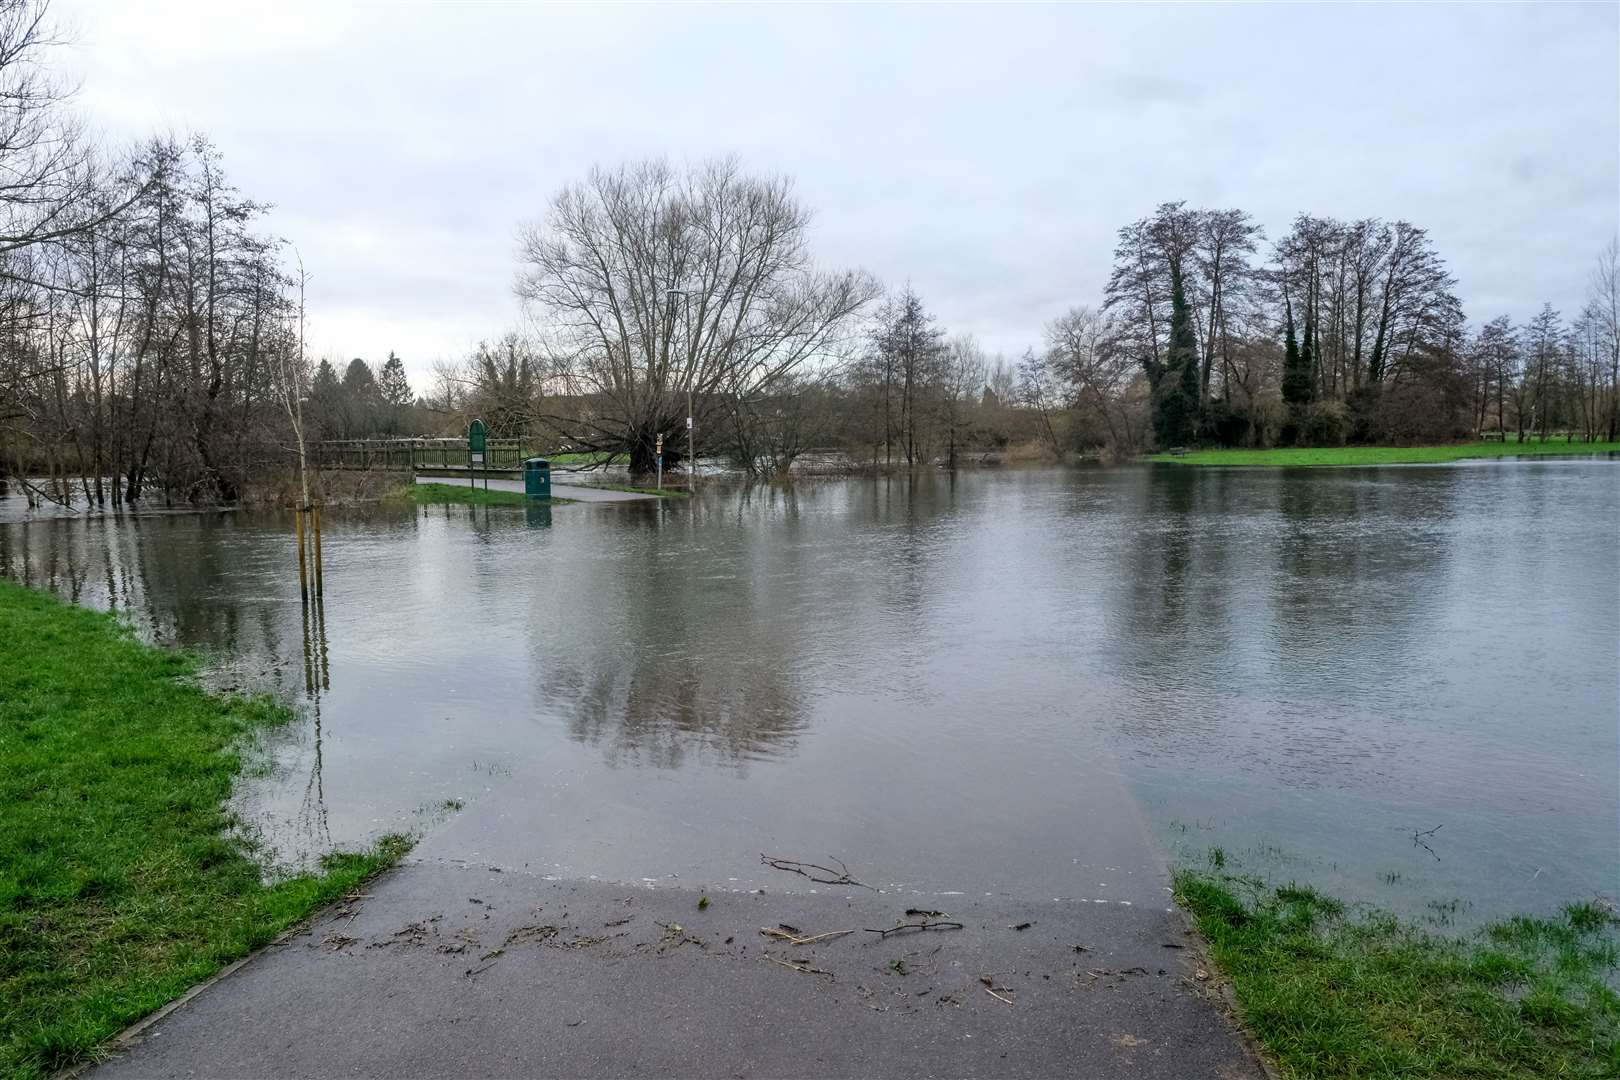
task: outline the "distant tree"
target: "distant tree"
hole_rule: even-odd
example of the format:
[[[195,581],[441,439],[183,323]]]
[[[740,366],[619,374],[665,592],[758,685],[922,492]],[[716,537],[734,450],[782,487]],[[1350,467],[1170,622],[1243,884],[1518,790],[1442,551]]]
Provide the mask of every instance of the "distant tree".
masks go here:
[[[385,403],[396,408],[401,408],[411,405],[414,399],[402,361],[394,352],[390,351],[378,377],[378,389],[382,399]]]
[[[925,456],[927,403],[935,396],[946,351],[944,330],[940,328],[915,292],[909,286],[879,308],[872,341],[883,376],[886,450],[896,439],[908,465],[921,464]]]
[[[1127,413],[1121,407],[1121,398],[1130,379],[1132,365],[1127,357],[1112,347],[1113,327],[1108,319],[1089,307],[1078,305],[1046,326],[1046,360],[1069,408],[1079,415],[1081,438],[1101,428],[1103,445],[1114,455],[1134,451],[1136,439]]]
[[[940,422],[946,441],[946,463],[948,468],[956,468],[959,450],[966,441],[974,410],[981,402],[986,389],[986,363],[983,352],[973,335],[962,335],[952,340],[941,355],[939,366],[937,391]]]
[[[518,295],[546,329],[542,344],[550,378],[569,400],[588,407],[547,417],[576,446],[605,451],[627,451],[632,472],[652,472],[657,439],[664,435],[666,465],[683,458],[689,396],[695,413],[695,452],[724,450],[725,416],[754,413],[738,402],[772,396],[791,374],[816,365],[846,339],[855,318],[877,293],[874,283],[862,273],[827,273],[817,266],[809,245],[810,216],[784,177],[746,175],[735,160],[712,161],[679,169],[657,160],[593,170],[583,182],[570,185],[554,197],[544,220],[522,229]]]
[[[400,434],[404,427],[408,412],[414,400],[403,363],[394,352],[390,351],[378,374],[377,389],[380,402],[378,426],[383,433],[392,436]]]
[[[1040,440],[1054,457],[1061,457],[1064,451],[1064,443],[1058,425],[1068,405],[1067,388],[1051,352],[1039,354],[1031,350],[1026,352],[1017,368],[1016,385],[1017,401],[1021,406],[1034,412],[1038,421],[1037,429]]]
[[[1171,288],[1171,327],[1165,362],[1153,396],[1155,434],[1161,447],[1184,445],[1195,439],[1199,415],[1199,356],[1180,268],[1173,268]]]
[[[1310,403],[1312,389],[1307,359],[1302,355],[1296,333],[1291,304],[1285,304],[1285,342],[1281,392],[1284,402],[1292,409],[1299,410]]]
[[[342,382],[343,391],[356,399],[370,398],[377,393],[376,377],[369,364],[361,358],[355,358],[347,365]]]
[[[1518,373],[1520,349],[1517,333],[1508,316],[1503,315],[1484,325],[1476,335],[1472,349],[1475,365],[1482,371],[1482,381],[1489,398],[1489,391],[1494,391],[1497,432],[1505,437],[1505,406],[1508,389],[1515,384]],[[1482,430],[1485,426],[1482,421],[1478,426]]]
[[[1564,338],[1564,329],[1560,314],[1549,303],[1522,329],[1525,371],[1522,381],[1521,412],[1518,423],[1520,441],[1524,439],[1526,428],[1524,413],[1527,405],[1531,418],[1530,428],[1539,432],[1541,441],[1547,441],[1556,406],[1554,394]]]
[[[340,396],[341,427],[346,438],[363,438],[377,434],[382,411],[382,401],[375,374],[369,364],[361,358],[353,358],[346,367],[341,381]]]
[[[532,341],[515,332],[509,332],[496,342],[481,342],[470,361],[471,407],[488,423],[491,433],[504,437],[519,437],[525,434],[528,419],[541,411],[540,398],[542,363]]]
[[[1597,347],[1607,372],[1607,389],[1604,424],[1607,440],[1614,441],[1620,437],[1620,239],[1612,237],[1599,256],[1592,276],[1586,312],[1595,326]]]

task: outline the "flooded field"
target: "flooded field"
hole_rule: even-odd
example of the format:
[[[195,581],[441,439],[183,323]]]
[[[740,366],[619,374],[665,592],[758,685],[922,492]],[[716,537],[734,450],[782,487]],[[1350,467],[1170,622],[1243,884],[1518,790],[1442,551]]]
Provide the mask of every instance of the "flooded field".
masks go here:
[[[1620,613],[1620,464],[1551,460],[1309,471],[1137,468],[991,472],[804,483],[792,490],[716,487],[689,501],[544,509],[408,507],[327,513],[324,603],[301,605],[290,519],[234,513],[123,518],[60,514],[27,521],[13,498],[0,507],[0,572],[91,606],[117,609],[159,640],[209,651],[223,686],[276,687],[305,704],[304,725],[279,737],[240,799],[245,816],[286,862],[399,828],[421,831],[438,854],[582,877],[780,887],[757,856],[840,857],[862,881],[918,891],[1162,900],[1159,878],[1127,839],[1146,822],[1171,858],[1244,867],[1457,926],[1620,890]]]

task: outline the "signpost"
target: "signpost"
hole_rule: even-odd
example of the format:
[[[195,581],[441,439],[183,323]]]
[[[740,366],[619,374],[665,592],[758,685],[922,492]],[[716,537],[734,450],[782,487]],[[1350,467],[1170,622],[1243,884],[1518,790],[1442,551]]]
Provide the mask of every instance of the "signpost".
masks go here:
[[[656,447],[655,454],[657,470],[657,488],[661,491],[663,436],[660,432],[656,437]]]
[[[485,467],[485,458],[487,439],[487,427],[481,419],[476,418],[471,421],[468,430],[469,466],[469,488],[476,488],[476,479],[473,471],[475,466],[483,469],[485,477],[485,488],[487,492],[487,467]]]

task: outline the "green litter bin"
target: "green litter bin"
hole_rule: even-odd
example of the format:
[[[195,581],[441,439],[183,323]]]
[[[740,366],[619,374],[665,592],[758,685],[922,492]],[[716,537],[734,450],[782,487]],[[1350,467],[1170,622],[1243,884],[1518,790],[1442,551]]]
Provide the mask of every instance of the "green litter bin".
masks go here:
[[[537,457],[524,460],[525,495],[530,498],[551,498],[551,473],[548,459]]]

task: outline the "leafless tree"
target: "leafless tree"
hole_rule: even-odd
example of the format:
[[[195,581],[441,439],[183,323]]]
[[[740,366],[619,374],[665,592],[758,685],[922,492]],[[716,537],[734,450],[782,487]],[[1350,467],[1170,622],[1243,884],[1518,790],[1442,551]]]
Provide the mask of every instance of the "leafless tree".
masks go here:
[[[682,456],[688,394],[696,421],[696,452],[719,450],[726,410],[773,393],[785,379],[835,349],[853,330],[855,316],[876,296],[876,284],[858,272],[822,272],[809,253],[809,211],[794,197],[789,180],[748,175],[729,158],[679,170],[660,160],[593,170],[585,181],[567,186],[554,198],[544,219],[522,227],[517,292],[535,321],[552,374],[564,394],[581,400],[582,409],[546,415],[580,446],[603,451],[628,451],[632,471],[651,471],[657,436],[665,436],[666,461],[677,463]]]

